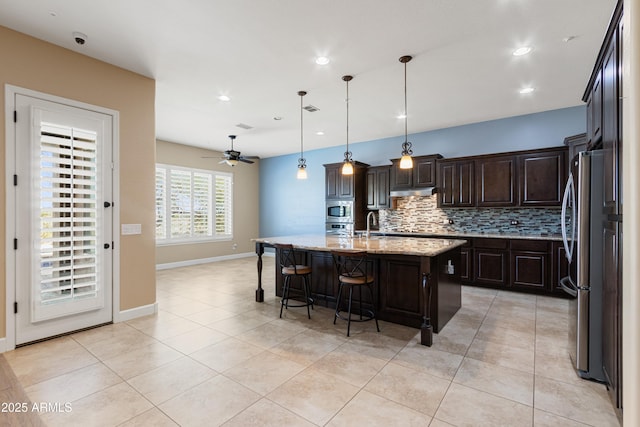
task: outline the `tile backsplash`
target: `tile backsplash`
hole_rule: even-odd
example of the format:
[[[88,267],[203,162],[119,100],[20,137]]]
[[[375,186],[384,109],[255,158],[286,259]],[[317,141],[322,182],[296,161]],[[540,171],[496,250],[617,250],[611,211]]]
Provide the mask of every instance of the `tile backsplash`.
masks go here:
[[[405,197],[397,199],[397,209],[379,210],[379,225],[380,231],[389,232],[414,232],[437,233],[465,232],[470,233],[516,233],[537,235],[538,234],[561,234],[561,208],[458,208],[442,209],[437,207],[437,195],[421,197]],[[517,225],[510,224],[517,220]]]

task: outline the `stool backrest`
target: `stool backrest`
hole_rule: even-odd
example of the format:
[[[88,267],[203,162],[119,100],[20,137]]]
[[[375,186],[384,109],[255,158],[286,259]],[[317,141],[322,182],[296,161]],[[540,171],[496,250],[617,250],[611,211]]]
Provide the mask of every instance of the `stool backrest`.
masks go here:
[[[367,253],[364,251],[347,251],[333,250],[331,252],[336,270],[339,275],[351,277],[365,277],[370,276],[372,267],[370,265],[367,261]]]
[[[296,252],[291,244],[272,244],[279,252],[279,262],[281,268],[293,268],[296,275],[297,273],[297,267],[298,263],[296,257]]]

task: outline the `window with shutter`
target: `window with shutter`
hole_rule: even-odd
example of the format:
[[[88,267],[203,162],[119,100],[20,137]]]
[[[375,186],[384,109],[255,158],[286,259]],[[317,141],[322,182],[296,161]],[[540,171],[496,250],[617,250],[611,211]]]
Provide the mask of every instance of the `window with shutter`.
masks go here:
[[[232,174],[222,172],[201,170],[167,165],[156,164],[156,240],[158,244],[183,243],[193,241],[231,239],[233,234],[232,219]]]

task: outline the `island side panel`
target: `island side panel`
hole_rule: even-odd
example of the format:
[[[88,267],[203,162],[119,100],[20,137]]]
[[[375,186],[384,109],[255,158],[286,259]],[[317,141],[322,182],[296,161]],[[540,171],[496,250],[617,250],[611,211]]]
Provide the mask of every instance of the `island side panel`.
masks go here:
[[[432,297],[437,302],[432,301],[432,314],[435,308],[436,316],[436,321],[434,324],[434,331],[439,332],[449,321],[461,307],[461,249],[458,247],[431,259],[431,277],[436,279]]]
[[[422,322],[421,276],[422,268],[422,257],[405,255],[378,255],[379,265],[378,287],[379,291],[378,314],[379,319],[412,327],[419,328]]]

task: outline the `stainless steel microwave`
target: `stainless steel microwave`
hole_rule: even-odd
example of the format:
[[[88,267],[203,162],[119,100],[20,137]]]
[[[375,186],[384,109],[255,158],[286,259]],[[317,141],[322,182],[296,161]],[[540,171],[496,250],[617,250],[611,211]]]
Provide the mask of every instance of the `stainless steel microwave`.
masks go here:
[[[354,205],[354,201],[326,201],[326,223],[354,223],[354,211],[353,209]]]

